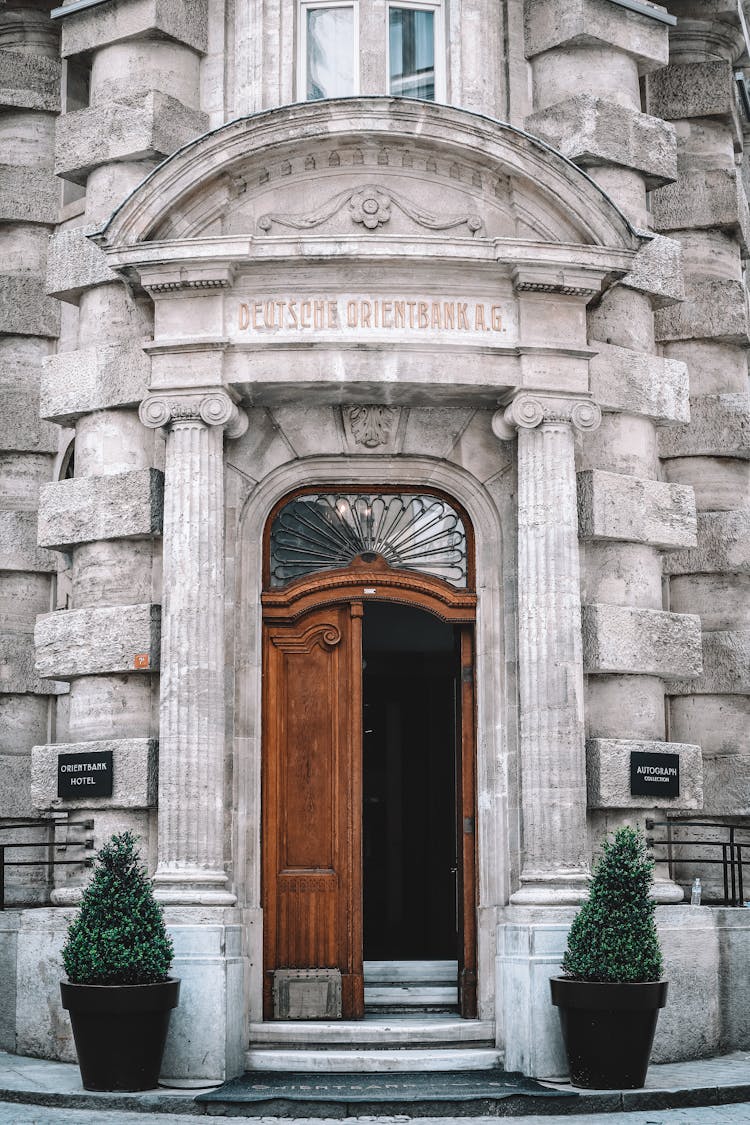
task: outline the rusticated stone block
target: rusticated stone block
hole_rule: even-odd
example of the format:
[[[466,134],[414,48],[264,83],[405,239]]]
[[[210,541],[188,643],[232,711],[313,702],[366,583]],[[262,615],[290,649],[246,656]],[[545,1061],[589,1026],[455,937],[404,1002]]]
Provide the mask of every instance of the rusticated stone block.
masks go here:
[[[63,694],[68,691],[68,685],[49,679],[41,679],[35,669],[35,655],[33,639],[30,634],[0,634],[0,693],[21,695],[27,693],[37,695],[54,695]]]
[[[690,810],[701,809],[703,802],[703,767],[701,746],[690,744],[618,739],[588,739],[586,745],[588,808],[604,809],[653,807]],[[646,796],[631,796],[630,791],[630,756],[632,752],[656,754],[679,754],[680,792],[677,797],[666,797],[655,791],[652,801]]]
[[[704,811],[707,816],[746,817],[750,815],[750,756],[737,754],[707,759],[704,764]]]
[[[700,616],[704,632],[718,630],[750,628],[750,575],[734,574],[692,574],[670,576],[670,609],[675,612],[696,613]]]
[[[622,8],[615,7],[606,0],[525,0],[525,55],[530,58],[555,47],[600,44],[612,46],[634,57],[640,64],[642,73],[665,66],[669,59],[668,27],[649,18],[644,18]]]
[[[60,111],[60,88],[61,66],[59,60],[40,55],[16,51],[0,50],[0,108],[19,108],[57,113]]]
[[[78,11],[67,16],[62,25],[61,54],[65,57],[85,53],[102,46],[135,38],[167,38],[186,45],[201,53],[207,51],[207,0],[190,0],[189,5],[182,0],[131,0],[125,5],[103,5]]]
[[[700,573],[750,573],[750,510],[744,509],[736,511],[698,513],[697,521],[698,543],[697,547],[667,555],[664,560],[664,572],[670,575]]]
[[[615,540],[648,544],[666,549],[693,545],[696,541],[696,516],[693,490],[688,487],[597,470],[578,472],[578,500],[579,538],[595,540]]]
[[[658,308],[666,307],[684,299],[685,294],[682,245],[677,240],[656,235],[649,239],[637,254],[632,269],[621,279],[621,284],[648,294],[653,298],[651,307]]]
[[[593,397],[604,411],[630,413],[645,416],[664,423],[685,422],[689,421],[689,377],[687,365],[683,362],[663,358],[592,340],[590,345],[599,352],[590,361],[590,378]]]
[[[26,752],[35,743],[47,738],[48,705],[46,696],[29,694],[16,694],[5,692],[0,687],[0,753],[16,754],[20,751]]]
[[[0,511],[0,570],[50,572],[57,571],[57,562],[55,556],[37,545],[37,513],[26,511]]]
[[[137,343],[118,342],[46,357],[43,362],[40,391],[40,413],[42,417],[63,424],[70,424],[83,414],[93,411],[117,407],[137,405],[146,396],[150,365],[150,358]]]
[[[30,796],[31,759],[29,754],[0,754],[0,817],[13,818],[27,818],[35,815]],[[6,873],[6,878],[11,874],[16,874],[11,867]]]
[[[107,265],[105,255],[87,236],[82,227],[54,232],[50,239],[47,261],[46,289],[48,294],[58,299],[76,303],[82,291],[93,286],[117,280]]]
[[[650,188],[656,188],[675,179],[677,175],[676,141],[674,127],[658,118],[648,116],[623,105],[587,94],[580,94],[527,117],[525,123],[526,130],[544,140],[584,168],[604,164],[623,166],[641,172]]]
[[[742,345],[748,343],[748,322],[746,293],[743,282],[732,280],[713,280],[702,282],[691,282],[689,295],[683,304],[659,310],[655,314],[655,326],[657,339],[664,343],[676,340],[711,339]]]
[[[750,460],[741,458],[708,456],[670,458],[662,462],[665,479],[673,483],[688,484],[695,490],[696,507],[699,512],[735,511],[750,494]]]
[[[700,619],[697,615],[675,614],[664,611],[600,604],[582,606],[584,670],[588,673],[606,673],[655,675],[667,680],[697,676],[701,669],[701,632]]]
[[[55,173],[63,178],[82,184],[93,169],[114,161],[156,159],[166,156],[208,129],[209,121],[206,114],[187,107],[175,99],[158,91],[148,91],[125,98],[62,115],[57,122],[55,158]]]
[[[41,545],[60,547],[81,543],[120,538],[136,538],[160,534],[163,510],[163,474],[154,468],[112,475],[87,477],[53,482],[44,487],[40,496],[38,539]]]
[[[41,420],[39,413],[38,363],[20,359],[0,362],[0,449],[7,451],[56,453],[58,448],[59,432],[57,427]]]
[[[58,757],[78,753],[111,751],[113,756],[112,782],[112,797],[95,799],[97,807],[118,808],[149,808],[157,805],[158,744],[155,739],[135,738],[74,743],[38,745],[31,749],[31,805],[40,810],[91,807],[92,800],[60,799],[57,794],[58,776]]]
[[[148,672],[158,668],[160,633],[160,608],[152,605],[130,605],[122,607],[88,608],[58,611],[38,618],[34,636],[37,648],[37,671],[40,676],[54,676],[65,679],[81,676],[122,672]]]
[[[668,65],[650,75],[647,80],[647,108],[649,113],[667,120],[675,120],[705,117],[716,117],[730,119],[735,111],[736,98],[732,64],[726,59]]]
[[[651,210],[655,228],[661,231],[670,231],[686,229],[723,229],[731,232],[740,242],[743,252],[747,255],[750,244],[750,211],[744,185],[736,169],[699,169],[680,173],[679,180],[652,193]]]
[[[58,303],[45,294],[42,279],[31,275],[0,275],[0,333],[58,338],[60,330],[60,312]]]
[[[0,163],[0,221],[14,221],[54,225],[57,221],[59,206],[59,185],[52,173],[31,167],[21,167]]]
[[[716,456],[750,457],[750,395],[740,394],[696,396],[690,400],[691,417],[690,424],[663,430],[659,436],[659,451],[662,458],[703,455]]]
[[[686,681],[678,680],[669,686],[669,695],[714,694],[750,694],[750,631],[744,630],[718,631],[704,633],[702,638],[703,670],[697,679]]]
[[[750,696],[736,694],[673,696],[670,703],[671,721],[671,736],[679,740],[694,742],[701,746],[704,757],[730,756],[742,753],[750,759]]]
[[[4,453],[0,454],[0,509],[37,512],[39,493],[43,484],[48,482],[52,474],[52,460],[50,455],[37,452],[29,452],[20,458],[16,453]]]

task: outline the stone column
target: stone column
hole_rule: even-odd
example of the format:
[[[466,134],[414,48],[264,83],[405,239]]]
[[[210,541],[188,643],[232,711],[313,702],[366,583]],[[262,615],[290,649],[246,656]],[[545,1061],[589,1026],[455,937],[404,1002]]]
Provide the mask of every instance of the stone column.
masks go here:
[[[495,435],[506,440],[518,433],[518,619],[522,827],[523,857],[520,888],[510,899],[514,905],[561,905],[581,902],[587,894],[587,867],[586,783],[580,581],[576,485],[573,430],[592,431],[601,423],[599,407],[587,397],[565,397],[537,392],[522,392],[492,420]]]
[[[247,429],[247,419],[224,390],[151,395],[140,406],[140,416],[146,427],[167,427],[163,545],[163,586],[160,713],[158,864],[154,880],[158,899],[166,903],[231,905],[236,897],[227,890],[224,863],[224,520],[223,431],[236,438]]]

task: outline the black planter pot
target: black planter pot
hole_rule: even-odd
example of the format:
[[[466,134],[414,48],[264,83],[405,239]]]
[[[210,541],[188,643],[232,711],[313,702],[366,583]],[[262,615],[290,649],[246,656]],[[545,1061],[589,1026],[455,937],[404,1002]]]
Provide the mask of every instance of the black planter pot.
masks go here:
[[[570,1067],[571,1085],[589,1089],[636,1089],[644,1086],[659,1011],[666,1003],[668,983],[664,981],[640,983],[594,983],[559,977],[550,980],[553,1004],[558,1007],[563,1037]]]
[[[153,1089],[157,1086],[171,1010],[178,1004],[180,980],[170,979],[159,983],[136,985],[89,985],[61,982],[62,1007],[69,1011],[84,1089],[96,1091],[133,1091]]]

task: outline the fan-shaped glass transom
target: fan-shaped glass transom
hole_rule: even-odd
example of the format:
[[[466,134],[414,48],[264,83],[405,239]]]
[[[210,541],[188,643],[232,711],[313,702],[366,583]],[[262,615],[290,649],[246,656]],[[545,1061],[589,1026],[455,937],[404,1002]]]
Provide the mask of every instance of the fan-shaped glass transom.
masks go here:
[[[297,496],[279,510],[273,521],[270,538],[270,577],[272,586],[282,586],[293,579],[314,573],[348,566],[358,556],[369,553],[380,555],[390,566],[436,576],[457,587],[467,587],[467,548],[466,531],[460,515],[449,503],[439,497],[423,494],[314,493]]]

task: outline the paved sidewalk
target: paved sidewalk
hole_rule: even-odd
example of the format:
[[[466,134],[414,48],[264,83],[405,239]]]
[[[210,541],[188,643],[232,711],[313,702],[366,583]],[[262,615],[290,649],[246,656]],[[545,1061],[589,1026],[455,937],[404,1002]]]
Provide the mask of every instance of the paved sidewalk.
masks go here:
[[[576,1091],[579,1097],[565,1099],[564,1120],[571,1121],[580,1114],[597,1115],[584,1118],[593,1125],[600,1113],[609,1125],[615,1125],[623,1110],[640,1112],[625,1119],[633,1125],[661,1120],[650,1112],[675,1107],[705,1107],[699,1119],[707,1125],[750,1121],[747,1108],[732,1103],[750,1102],[750,1052],[739,1052],[716,1059],[651,1066],[644,1091]],[[20,1106],[56,1107],[62,1110],[96,1111],[100,1114],[114,1112],[139,1116],[145,1114],[183,1115],[193,1120],[206,1111],[193,1100],[198,1091],[172,1090],[110,1094],[83,1091],[77,1065],[39,1060],[0,1052],[0,1122],[34,1122],[34,1116]],[[507,1109],[529,1125],[535,1120],[548,1120],[561,1099],[553,1099],[542,1106],[533,1096],[525,1099],[521,1109],[508,1105]],[[282,1115],[300,1120],[310,1116],[306,1106],[297,1113],[291,1105]],[[326,1114],[322,1104],[317,1119],[336,1116],[340,1121],[347,1116],[343,1104],[339,1113]],[[256,1122],[272,1115],[258,1106],[253,1110]],[[468,1104],[464,1109],[447,1113],[467,1117],[473,1112]],[[229,1122],[236,1111],[226,1108],[227,1116],[219,1119]],[[48,1116],[39,1114],[39,1122],[55,1120]],[[560,1091],[571,1092],[570,1086],[556,1086]],[[394,1118],[384,1107],[382,1118]],[[398,1115],[396,1120],[406,1121],[409,1115]],[[483,1121],[493,1120],[494,1114],[484,1115]],[[372,1110],[364,1111],[372,1121]],[[495,1113],[504,1115],[500,1105]],[[514,1119],[503,1115],[505,1122]]]
[[[750,1103],[719,1107],[688,1108],[654,1111],[637,1111],[622,1113],[566,1116],[562,1118],[539,1116],[483,1118],[483,1125],[548,1125],[557,1120],[562,1125],[750,1125]],[[62,1109],[36,1106],[4,1105],[0,1103],[0,1125],[154,1125],[153,1115],[149,1114],[109,1111],[105,1115],[98,1111]],[[366,1118],[329,1120],[294,1118],[295,1125],[409,1125],[408,1120],[400,1117]],[[475,1125],[475,1118],[442,1117],[420,1120],[419,1125]],[[195,1125],[195,1117],[169,1114],[163,1119],[166,1125]],[[248,1118],[222,1117],[212,1119],[219,1125],[247,1125]],[[290,1119],[266,1118],[254,1118],[255,1125],[290,1125]]]

